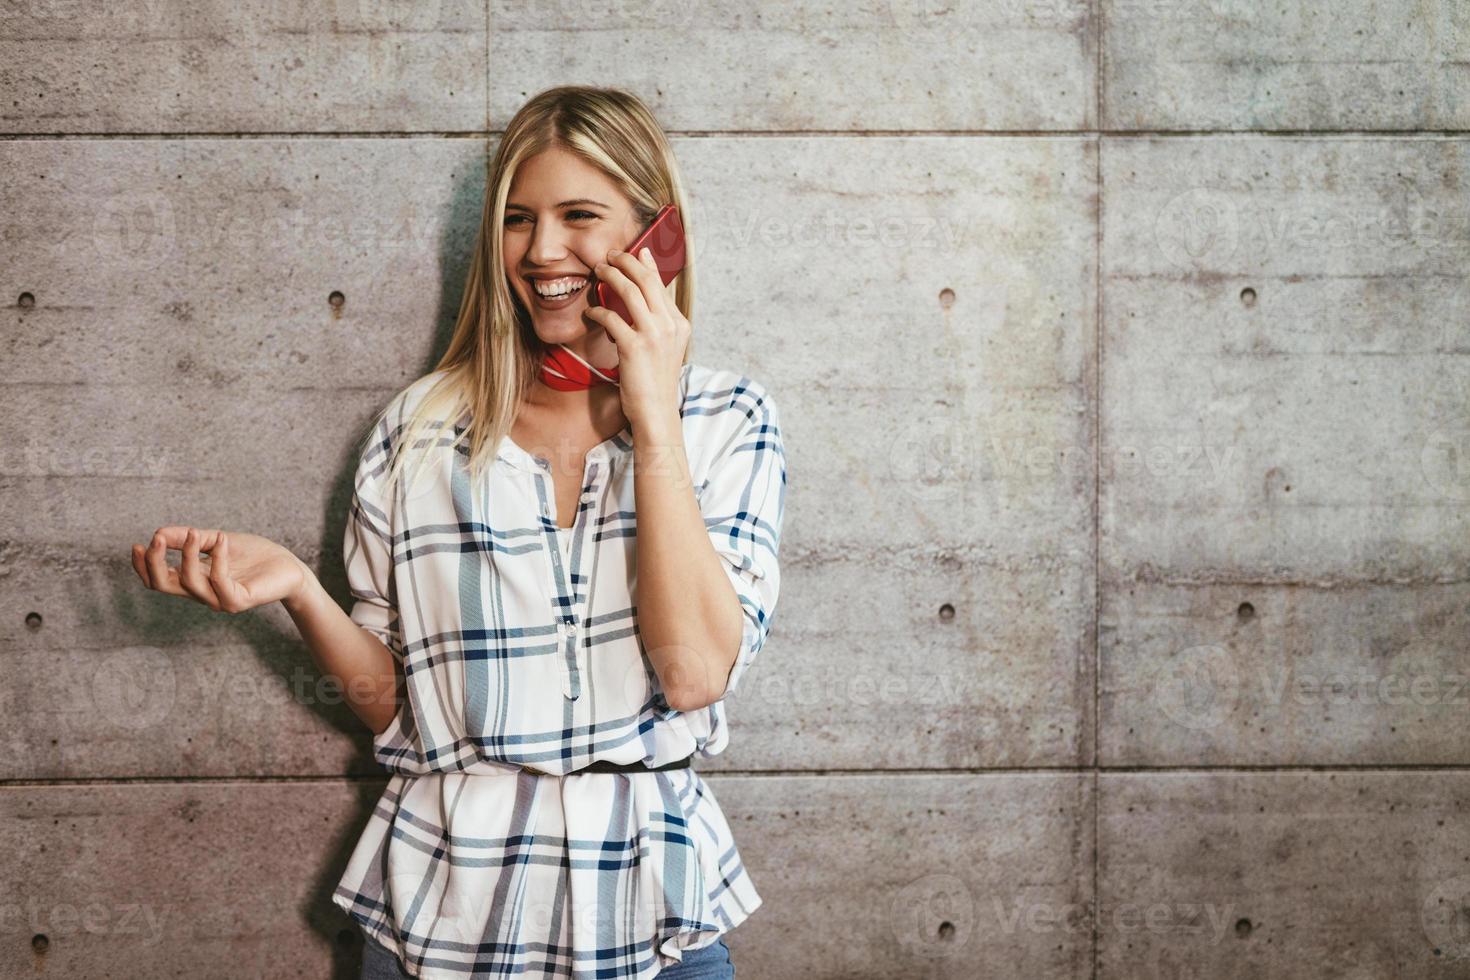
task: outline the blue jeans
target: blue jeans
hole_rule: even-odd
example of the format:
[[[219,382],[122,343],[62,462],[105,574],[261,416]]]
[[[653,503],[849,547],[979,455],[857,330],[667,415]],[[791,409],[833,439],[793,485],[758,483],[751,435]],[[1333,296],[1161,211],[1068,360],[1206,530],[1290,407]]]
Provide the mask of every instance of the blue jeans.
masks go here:
[[[713,944],[697,950],[685,950],[683,958],[678,964],[666,968],[657,974],[658,980],[735,980],[735,971],[727,945],[721,936]],[[364,950],[360,980],[414,980],[403,968],[396,955],[371,936],[364,935]]]

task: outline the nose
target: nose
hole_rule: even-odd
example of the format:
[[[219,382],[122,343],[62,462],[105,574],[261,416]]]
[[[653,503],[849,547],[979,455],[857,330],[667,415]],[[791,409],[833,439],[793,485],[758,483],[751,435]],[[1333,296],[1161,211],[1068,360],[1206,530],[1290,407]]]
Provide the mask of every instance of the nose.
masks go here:
[[[568,253],[565,230],[558,227],[559,222],[537,221],[526,254],[527,261],[533,265],[550,265],[563,259]]]

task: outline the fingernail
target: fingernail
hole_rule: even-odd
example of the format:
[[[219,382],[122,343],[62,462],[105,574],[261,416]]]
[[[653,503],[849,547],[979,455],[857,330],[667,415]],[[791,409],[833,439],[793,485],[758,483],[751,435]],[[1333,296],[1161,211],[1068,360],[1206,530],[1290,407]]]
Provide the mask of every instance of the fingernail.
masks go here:
[[[621,250],[616,249],[612,249],[608,252],[610,256],[614,256],[624,254]]]

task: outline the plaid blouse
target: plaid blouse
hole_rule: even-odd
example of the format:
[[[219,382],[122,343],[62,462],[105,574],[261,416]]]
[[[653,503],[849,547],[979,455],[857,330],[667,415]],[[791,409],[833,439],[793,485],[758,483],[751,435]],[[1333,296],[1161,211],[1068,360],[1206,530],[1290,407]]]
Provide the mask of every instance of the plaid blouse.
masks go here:
[[[404,668],[406,697],[390,727],[373,738],[374,757],[391,775],[332,898],[419,978],[538,976],[647,979],[735,927],[761,905],[712,788],[691,768],[645,773],[576,773],[594,759],[657,766],[688,756],[714,757],[729,740],[723,699],[692,713],[671,710],[640,640],[636,612],[633,444],[629,427],[588,451],[574,527],[559,529],[550,466],[506,438],[481,480],[469,481],[466,449],[437,427],[431,467],[385,501],[379,491],[408,410],[438,376],[432,372],[397,394],[359,459],[344,546],[354,621],[383,641]],[[680,372],[681,412],[686,454],[708,533],[745,611],[742,643],[724,694],[734,691],[765,643],[779,591],[777,552],[785,498],[785,458],[776,407],[764,387],[746,376],[687,363]]]

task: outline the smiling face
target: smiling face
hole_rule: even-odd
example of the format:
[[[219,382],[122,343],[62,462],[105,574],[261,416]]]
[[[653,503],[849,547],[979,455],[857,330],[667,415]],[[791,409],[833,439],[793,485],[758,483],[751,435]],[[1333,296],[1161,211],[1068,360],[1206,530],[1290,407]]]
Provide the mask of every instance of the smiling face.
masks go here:
[[[509,187],[502,236],[502,252],[509,286],[531,317],[536,335],[546,344],[563,343],[600,368],[616,365],[615,347],[600,324],[582,315],[588,308],[588,283],[596,264],[606,261],[608,250],[627,248],[643,227],[632,203],[605,173],[564,148],[554,146],[520,163]]]

